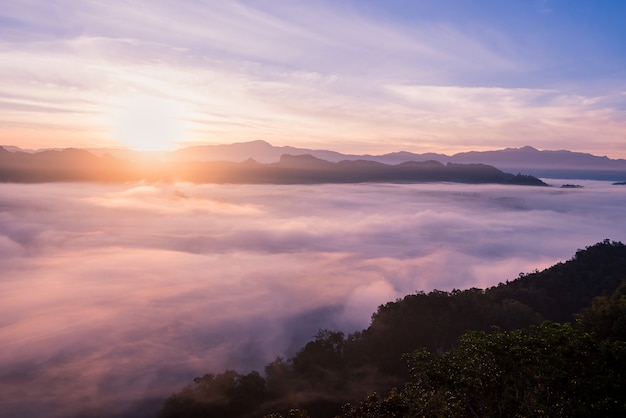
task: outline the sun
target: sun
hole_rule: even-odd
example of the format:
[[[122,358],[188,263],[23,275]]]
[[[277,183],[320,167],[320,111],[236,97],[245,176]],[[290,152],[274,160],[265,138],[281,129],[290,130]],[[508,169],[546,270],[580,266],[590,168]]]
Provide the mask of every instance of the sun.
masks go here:
[[[112,126],[112,134],[114,139],[125,146],[138,151],[168,151],[176,148],[178,143],[185,142],[185,128],[183,107],[178,103],[174,101],[151,96],[142,96],[129,99],[119,105],[113,117]]]

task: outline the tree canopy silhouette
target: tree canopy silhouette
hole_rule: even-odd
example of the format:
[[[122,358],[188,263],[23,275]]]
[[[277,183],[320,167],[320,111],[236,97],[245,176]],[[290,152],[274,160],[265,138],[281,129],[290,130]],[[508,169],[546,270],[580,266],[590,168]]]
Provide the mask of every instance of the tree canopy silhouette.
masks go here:
[[[343,417],[490,416],[612,416],[626,411],[624,402],[626,359],[626,245],[606,240],[577,252],[572,259],[541,271],[536,271],[487,289],[419,292],[380,306],[367,329],[347,335],[337,331],[322,330],[290,359],[278,358],[265,367],[265,377],[255,372],[245,375],[232,371],[205,375],[166,401],[161,418],[210,416],[239,417]]]

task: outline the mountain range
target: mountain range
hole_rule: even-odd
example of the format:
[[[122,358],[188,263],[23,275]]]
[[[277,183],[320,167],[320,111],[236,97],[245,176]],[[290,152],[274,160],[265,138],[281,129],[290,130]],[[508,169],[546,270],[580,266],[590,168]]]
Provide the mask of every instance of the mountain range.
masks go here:
[[[250,158],[242,162],[228,161],[203,161],[190,155],[178,155],[174,158],[150,158],[141,155],[113,156],[109,153],[98,156],[86,150],[77,149],[49,150],[31,153],[0,148],[0,181],[28,183],[88,181],[110,182],[153,181],[234,184],[305,184],[328,183],[394,182],[399,183],[432,182],[490,183],[546,186],[544,182],[532,176],[509,174],[489,165],[479,164],[445,164],[435,161],[409,161],[393,165],[367,160],[344,160],[337,162],[326,161],[309,154],[295,155],[283,154],[277,162],[262,163]]]
[[[335,151],[306,149],[287,146],[274,146],[264,141],[253,141],[226,145],[209,145],[189,147],[172,152],[172,157],[181,160],[194,159],[211,160],[241,161],[251,158],[263,163],[277,162],[283,154],[298,155],[307,154],[331,162],[339,162],[345,160],[361,160],[374,161],[386,164],[398,164],[410,161],[437,161],[442,163],[467,164],[484,164],[493,166],[506,172],[530,174],[537,177],[571,179],[620,180],[626,179],[626,159],[611,159],[605,156],[596,156],[591,154],[564,150],[541,150],[528,146],[491,151],[472,151],[450,155],[435,153],[424,153],[420,154],[403,151],[379,155],[371,155],[343,154]]]
[[[295,156],[307,155],[326,162],[347,165],[347,161],[361,161],[363,166],[365,161],[374,162],[394,166],[410,162],[430,162],[434,161],[444,164],[479,164],[492,166],[507,173],[521,173],[537,177],[561,179],[584,179],[622,181],[626,180],[626,159],[611,159],[605,156],[596,156],[591,154],[564,150],[539,150],[530,146],[490,151],[472,151],[450,155],[435,153],[414,153],[403,151],[378,155],[360,154],[345,154],[330,150],[321,150],[272,145],[265,141],[257,140],[253,141],[229,144],[192,146],[174,151],[148,154],[152,158],[170,162],[235,162],[240,163],[251,160],[261,164],[282,164],[281,158],[286,155]],[[127,160],[146,159],[146,154],[134,150],[94,148],[85,150],[97,156],[110,156]],[[62,151],[57,149],[40,151],[26,150],[10,146],[3,146],[4,150],[14,153],[38,154],[48,151]]]
[[[300,155],[307,154],[329,162],[338,162],[346,160],[359,160],[374,161],[386,164],[398,164],[410,161],[437,161],[442,163],[467,164],[483,164],[490,165],[508,173],[521,173],[544,178],[567,179],[584,179],[621,181],[626,180],[626,159],[611,159],[607,157],[566,150],[539,150],[530,146],[489,151],[471,151],[449,155],[438,153],[414,153],[402,151],[379,155],[359,154],[346,154],[328,150],[321,150],[283,146],[275,146],[265,141],[259,140],[230,144],[193,146],[168,153],[168,157],[176,160],[221,161],[244,161],[251,158],[261,163],[279,162],[282,155]],[[119,154],[120,150],[106,150],[115,155]],[[104,151],[95,149],[91,152],[100,153]]]

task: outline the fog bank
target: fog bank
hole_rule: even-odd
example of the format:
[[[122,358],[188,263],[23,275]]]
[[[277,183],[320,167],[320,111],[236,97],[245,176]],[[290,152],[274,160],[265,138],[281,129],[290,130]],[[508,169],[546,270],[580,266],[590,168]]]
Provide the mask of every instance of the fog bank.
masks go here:
[[[626,207],[626,188],[588,180],[582,189],[450,184],[373,184],[292,186],[157,184],[104,185],[100,184],[0,184],[0,258],[2,262],[0,320],[0,415],[4,417],[109,416],[121,414],[136,400],[163,397],[189,383],[193,377],[230,368],[244,371],[261,367],[278,355],[288,357],[322,327],[351,331],[364,328],[378,305],[418,290],[487,287],[570,258],[576,250],[607,238],[625,241],[626,229],[622,208]]]

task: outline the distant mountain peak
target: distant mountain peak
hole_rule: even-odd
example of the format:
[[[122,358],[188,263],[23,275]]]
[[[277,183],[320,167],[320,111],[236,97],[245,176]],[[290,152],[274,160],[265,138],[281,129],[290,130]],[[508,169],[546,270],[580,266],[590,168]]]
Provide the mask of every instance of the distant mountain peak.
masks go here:
[[[333,163],[321,159],[309,154],[294,155],[288,154],[283,154],[280,158],[279,163],[274,163],[281,167],[288,168],[316,168],[329,167],[333,165]]]
[[[259,147],[270,148],[274,148],[274,146],[268,142],[264,140],[254,140],[250,141],[231,144],[229,145],[234,146],[246,146]]]

